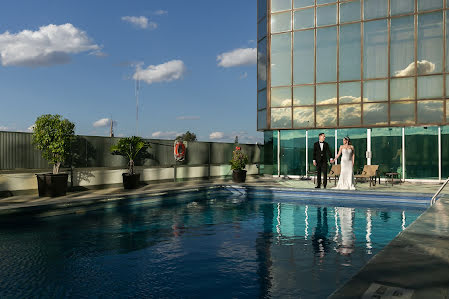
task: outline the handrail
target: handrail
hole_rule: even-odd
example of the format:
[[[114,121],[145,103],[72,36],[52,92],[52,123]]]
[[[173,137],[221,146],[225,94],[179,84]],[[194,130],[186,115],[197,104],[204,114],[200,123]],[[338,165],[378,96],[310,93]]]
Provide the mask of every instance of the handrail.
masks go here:
[[[431,200],[431,203],[429,204],[433,205],[436,201],[437,196],[438,196],[443,189],[448,183],[449,181],[449,176],[448,178],[439,189],[434,195]]]

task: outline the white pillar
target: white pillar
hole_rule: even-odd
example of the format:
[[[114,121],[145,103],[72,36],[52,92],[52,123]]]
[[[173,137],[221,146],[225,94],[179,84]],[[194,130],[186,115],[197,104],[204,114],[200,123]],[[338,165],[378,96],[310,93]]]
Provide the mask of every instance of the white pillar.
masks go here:
[[[306,148],[305,152],[306,170],[306,175],[307,177],[308,169],[308,130],[306,130],[306,139],[305,146]]]
[[[336,128],[335,133],[335,139],[334,154],[334,158],[336,157],[338,153],[337,149],[338,143],[338,135],[337,131],[338,131]],[[338,164],[337,162],[334,164]]]
[[[438,159],[439,177],[439,181],[441,181],[442,177],[442,158],[441,145],[442,147],[441,140],[441,126],[439,126],[438,129]]]
[[[371,156],[372,158],[371,149],[371,130],[369,127],[367,130],[367,152],[366,150],[367,165],[371,165]]]
[[[405,182],[405,180],[405,148],[405,129],[403,126],[402,131],[402,177]]]
[[[278,130],[278,134],[277,151],[277,157],[278,173],[278,177],[280,177],[280,164],[281,166],[280,159],[280,139],[281,137],[280,130]]]

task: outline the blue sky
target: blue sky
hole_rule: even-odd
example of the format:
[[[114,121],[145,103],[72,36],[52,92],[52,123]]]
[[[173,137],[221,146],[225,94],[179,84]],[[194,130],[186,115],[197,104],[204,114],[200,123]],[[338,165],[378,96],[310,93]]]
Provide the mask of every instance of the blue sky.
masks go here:
[[[76,134],[108,136],[107,118],[117,122],[115,129],[116,137],[136,134],[136,111],[135,80],[140,78],[139,107],[139,136],[155,138],[171,138],[188,130],[195,132],[200,140],[233,141],[236,134],[242,142],[262,141],[262,133],[256,131],[256,1],[242,0],[213,1],[207,0],[186,1],[182,0],[133,0],[97,1],[47,0],[41,1],[3,0],[0,15],[0,130],[27,131],[40,114],[61,114],[76,124]]]

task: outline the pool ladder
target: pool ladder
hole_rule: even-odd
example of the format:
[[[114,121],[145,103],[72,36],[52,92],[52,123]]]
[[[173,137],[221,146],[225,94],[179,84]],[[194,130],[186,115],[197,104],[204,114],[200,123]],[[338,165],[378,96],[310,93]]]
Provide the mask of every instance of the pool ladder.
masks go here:
[[[439,189],[434,195],[431,200],[430,204],[433,205],[436,201],[437,196],[438,196],[443,189],[448,183],[449,181],[449,176],[448,178]]]

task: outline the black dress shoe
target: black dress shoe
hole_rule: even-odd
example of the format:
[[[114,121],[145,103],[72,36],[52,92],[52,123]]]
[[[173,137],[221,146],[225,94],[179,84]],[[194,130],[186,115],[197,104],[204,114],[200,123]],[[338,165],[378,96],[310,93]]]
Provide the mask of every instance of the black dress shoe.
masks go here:
[[[318,189],[321,187],[319,186],[314,187],[317,189]]]
[[[322,187],[325,189],[326,189],[326,186]]]

